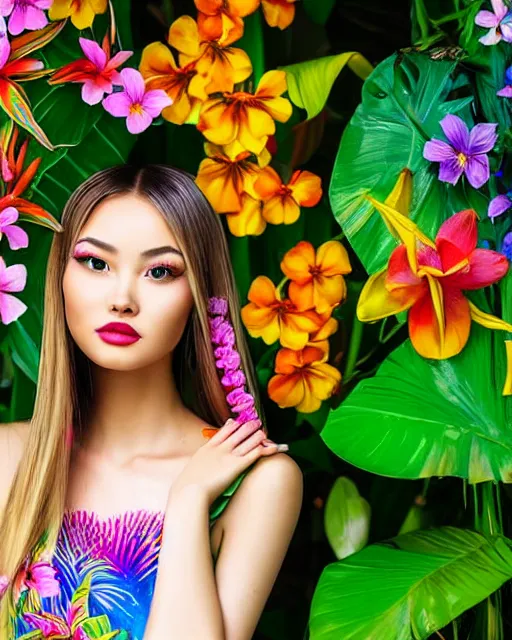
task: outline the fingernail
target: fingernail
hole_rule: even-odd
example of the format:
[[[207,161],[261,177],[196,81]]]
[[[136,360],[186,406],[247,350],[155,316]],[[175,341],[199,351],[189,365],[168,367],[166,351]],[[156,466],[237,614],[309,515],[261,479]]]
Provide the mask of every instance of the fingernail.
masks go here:
[[[277,451],[280,452],[285,452],[289,450],[289,446],[286,444],[279,444],[277,447]]]

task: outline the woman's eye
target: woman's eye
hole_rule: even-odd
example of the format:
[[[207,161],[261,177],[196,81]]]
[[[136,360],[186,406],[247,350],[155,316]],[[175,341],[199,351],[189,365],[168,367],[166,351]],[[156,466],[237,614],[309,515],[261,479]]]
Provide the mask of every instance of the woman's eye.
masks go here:
[[[168,279],[165,276],[173,278],[177,276],[171,268],[163,265],[158,265],[150,268],[147,272],[153,274],[150,279],[157,281]],[[81,256],[76,258],[78,262],[86,264],[90,270],[100,272],[105,271],[104,267],[108,264],[103,260],[93,256]]]
[[[104,269],[97,269],[93,266],[98,264],[102,265],[106,265],[106,262],[98,258],[91,256],[83,256],[85,257],[81,257],[77,258],[78,261],[89,265],[93,265],[90,268],[95,271],[101,271]]]
[[[155,272],[162,274],[163,272],[163,277],[159,277],[158,275],[153,278],[156,280],[160,280],[164,279],[166,274],[170,277],[171,277],[175,276],[171,269],[162,265],[163,266],[152,267],[149,271],[154,273]]]

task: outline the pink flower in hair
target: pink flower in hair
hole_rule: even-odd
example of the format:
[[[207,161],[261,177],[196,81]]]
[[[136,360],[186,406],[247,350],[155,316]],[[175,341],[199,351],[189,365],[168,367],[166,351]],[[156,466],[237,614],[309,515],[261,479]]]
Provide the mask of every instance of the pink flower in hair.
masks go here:
[[[9,585],[9,581],[7,576],[3,575],[0,575],[0,598],[4,595]]]

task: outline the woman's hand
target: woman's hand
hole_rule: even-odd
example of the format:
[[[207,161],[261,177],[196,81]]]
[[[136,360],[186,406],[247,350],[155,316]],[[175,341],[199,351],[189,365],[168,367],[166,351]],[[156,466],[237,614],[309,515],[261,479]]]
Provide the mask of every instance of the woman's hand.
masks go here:
[[[169,495],[169,501],[190,487],[198,488],[203,491],[210,507],[213,502],[240,474],[260,457],[272,455],[277,452],[287,450],[286,445],[279,445],[268,439],[257,421],[250,421],[242,425],[230,418],[211,439],[198,449],[172,484]]]

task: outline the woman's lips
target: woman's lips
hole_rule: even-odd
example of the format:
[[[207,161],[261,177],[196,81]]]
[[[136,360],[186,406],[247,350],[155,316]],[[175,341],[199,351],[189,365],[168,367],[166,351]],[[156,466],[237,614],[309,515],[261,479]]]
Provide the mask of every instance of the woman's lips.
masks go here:
[[[102,340],[110,344],[113,344],[119,346],[125,346],[134,343],[140,339],[140,336],[136,336],[124,334],[114,331],[96,331]]]

